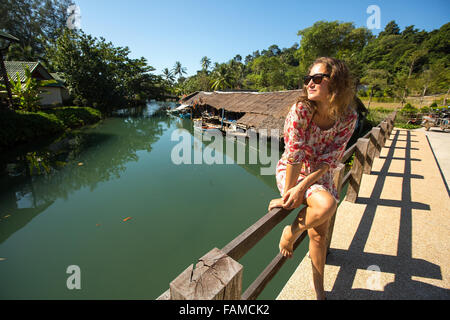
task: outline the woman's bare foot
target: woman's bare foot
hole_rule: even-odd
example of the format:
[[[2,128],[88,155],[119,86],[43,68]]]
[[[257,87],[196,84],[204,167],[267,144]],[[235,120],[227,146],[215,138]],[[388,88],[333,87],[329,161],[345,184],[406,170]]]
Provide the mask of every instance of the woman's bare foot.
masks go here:
[[[291,258],[293,253],[293,246],[295,239],[295,237],[293,233],[292,234],[291,226],[286,226],[283,230],[280,241],[279,246],[280,252],[284,257]]]

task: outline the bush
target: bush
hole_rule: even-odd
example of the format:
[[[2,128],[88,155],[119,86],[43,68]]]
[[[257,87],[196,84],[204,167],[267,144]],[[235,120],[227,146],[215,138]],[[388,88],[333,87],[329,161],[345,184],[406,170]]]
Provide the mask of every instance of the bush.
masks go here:
[[[419,110],[413,106],[409,103],[407,103],[400,111],[401,114],[404,115],[409,115],[413,116],[418,113]]]
[[[361,89],[357,91],[359,92],[357,93],[358,97],[367,97],[368,95],[366,90]]]
[[[397,122],[395,123],[395,127],[396,127],[404,129],[414,129],[421,128],[421,125],[417,125],[405,123]]]
[[[420,112],[425,114],[430,112],[430,108],[425,106],[426,107],[421,108],[420,111]]]
[[[40,138],[47,137],[54,134],[59,134],[64,132],[64,127],[63,122],[54,115],[47,114],[42,112],[32,113],[33,112],[15,111],[17,112],[6,110],[8,111],[3,111],[0,117],[0,149],[35,140],[35,139]]]
[[[84,125],[96,123],[101,119],[101,115],[99,111],[88,107],[62,107],[36,112],[14,111],[7,109],[0,112],[0,150],[27,142],[31,142],[37,139],[45,138],[54,135],[59,135],[68,129],[77,128]]]
[[[55,115],[59,120],[61,120],[66,128],[77,128],[85,125],[92,124],[97,122],[101,119],[101,115],[100,111],[92,108],[86,107],[62,107],[58,108],[54,108],[46,110],[44,112],[51,115]]]

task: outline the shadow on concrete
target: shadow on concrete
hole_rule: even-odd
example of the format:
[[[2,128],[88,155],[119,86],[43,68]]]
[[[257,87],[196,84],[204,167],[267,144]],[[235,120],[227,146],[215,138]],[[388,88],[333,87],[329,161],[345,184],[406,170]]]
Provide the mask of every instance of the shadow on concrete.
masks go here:
[[[327,292],[328,299],[450,299],[450,290],[445,289],[411,279],[414,276],[435,279],[442,279],[442,274],[440,266],[421,259],[412,258],[412,209],[430,210],[429,204],[412,201],[411,192],[411,179],[424,179],[424,176],[411,174],[411,161],[417,160],[411,158],[411,133],[406,130],[406,140],[399,140],[400,130],[395,130],[393,134],[392,142],[385,159],[383,166],[379,172],[370,172],[378,176],[370,198],[358,197],[357,202],[366,205],[361,221],[350,246],[348,250],[335,249],[331,248],[327,260],[327,264],[341,267],[331,292]],[[363,252],[375,217],[377,206],[389,206],[401,209],[397,256],[369,253]],[[370,266],[377,266],[381,272],[394,274],[395,280],[388,284],[380,291],[352,288],[357,270],[367,270]],[[403,183],[401,200],[394,200],[380,199],[387,176],[403,177]],[[388,172],[393,156],[397,141],[406,141],[404,173],[402,174]]]

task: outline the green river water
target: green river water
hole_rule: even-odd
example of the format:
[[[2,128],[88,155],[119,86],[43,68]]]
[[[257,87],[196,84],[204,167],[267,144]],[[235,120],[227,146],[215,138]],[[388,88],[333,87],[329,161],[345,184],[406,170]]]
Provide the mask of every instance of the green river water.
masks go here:
[[[176,105],[172,103],[151,102],[145,109],[120,113],[99,123],[95,126],[75,131],[57,141],[10,151],[2,156],[0,167],[0,299],[155,299],[169,288],[169,283],[192,263],[215,247],[221,248],[265,214],[270,200],[279,196],[274,175],[261,175],[261,165],[231,163],[227,164],[174,164],[171,158],[172,151],[179,142],[170,139],[174,131],[184,129],[193,136],[193,122],[153,112],[161,106]],[[244,267],[244,290],[278,253],[278,242],[283,226],[291,221],[293,213],[239,261]],[[307,239],[262,293],[259,299],[275,299],[307,251]],[[67,286],[67,268],[73,265],[79,266],[81,288],[69,290]],[[252,152],[247,143],[246,155]]]

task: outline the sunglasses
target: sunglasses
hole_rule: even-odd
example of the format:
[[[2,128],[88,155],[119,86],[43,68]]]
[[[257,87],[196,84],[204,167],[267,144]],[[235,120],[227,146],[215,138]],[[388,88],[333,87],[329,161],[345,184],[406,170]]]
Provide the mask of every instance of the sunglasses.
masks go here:
[[[321,84],[322,81],[324,77],[326,77],[330,78],[330,75],[328,74],[319,73],[311,76],[304,76],[304,85],[306,85],[307,86],[310,82],[312,79],[314,84]]]

